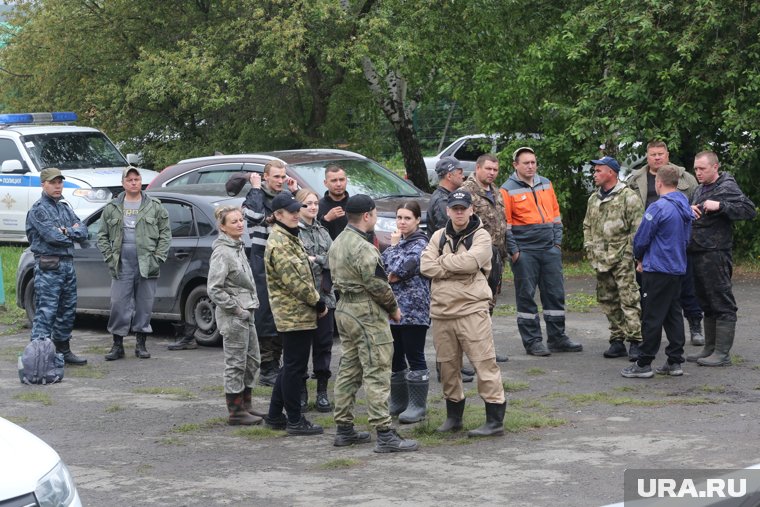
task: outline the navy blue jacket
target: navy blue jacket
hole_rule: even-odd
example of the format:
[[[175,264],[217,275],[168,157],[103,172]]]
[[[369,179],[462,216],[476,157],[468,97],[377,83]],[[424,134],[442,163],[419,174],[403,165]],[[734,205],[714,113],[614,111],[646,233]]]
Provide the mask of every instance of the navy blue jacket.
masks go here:
[[[40,255],[65,256],[72,257],[74,252],[74,241],[81,243],[88,238],[88,231],[86,227],[76,215],[68,203],[61,199],[56,200],[52,198],[43,191],[42,196],[32,207],[27,214],[26,221],[26,234],[32,251],[36,257]],[[65,235],[60,229],[66,229]]]
[[[686,249],[690,236],[693,213],[686,197],[680,191],[674,191],[663,195],[646,209],[644,216],[634,238],[633,249],[634,257],[643,262],[643,271],[679,275],[686,274]]]
[[[398,323],[391,321],[391,325],[419,325],[428,326],[430,322],[430,281],[420,274],[420,260],[422,252],[428,244],[428,238],[426,234],[418,230],[400,241],[397,245],[387,247],[382,254],[382,259],[387,273],[393,273],[401,279],[397,282],[390,284],[402,313],[402,320]]]

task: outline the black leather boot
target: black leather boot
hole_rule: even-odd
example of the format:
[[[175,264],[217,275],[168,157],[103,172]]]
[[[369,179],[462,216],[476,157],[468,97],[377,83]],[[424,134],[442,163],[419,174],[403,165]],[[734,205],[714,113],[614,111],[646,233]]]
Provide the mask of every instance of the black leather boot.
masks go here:
[[[394,429],[389,428],[383,430],[377,429],[377,441],[373,452],[380,453],[403,452],[417,451],[418,447],[418,443],[414,440],[402,438]]]
[[[259,385],[273,387],[276,381],[277,376],[278,372],[277,372],[275,363],[272,361],[265,361],[261,363],[261,366],[258,381]]]
[[[118,335],[113,334],[113,343],[111,348],[109,352],[104,356],[106,361],[111,361],[120,359],[125,357],[125,353],[123,345],[123,337]]]
[[[338,447],[367,443],[371,441],[370,433],[366,432],[357,432],[354,428],[354,424],[338,424],[336,435],[334,442],[334,446]]]
[[[82,366],[87,364],[87,359],[81,358],[73,353],[70,348],[70,344],[69,339],[65,341],[54,341],[57,352],[62,354],[64,358],[64,362],[67,364]]]
[[[143,333],[136,333],[136,339],[135,356],[142,359],[151,357],[150,353],[146,350],[146,335]]]
[[[198,345],[193,334],[197,331],[197,326],[186,323],[178,323],[180,324],[175,324],[176,330],[177,341],[167,346],[168,350],[180,350],[197,349]]]
[[[317,387],[316,408],[318,412],[325,413],[332,411],[332,405],[329,400],[327,390],[328,382],[328,378],[322,377],[317,379]]]

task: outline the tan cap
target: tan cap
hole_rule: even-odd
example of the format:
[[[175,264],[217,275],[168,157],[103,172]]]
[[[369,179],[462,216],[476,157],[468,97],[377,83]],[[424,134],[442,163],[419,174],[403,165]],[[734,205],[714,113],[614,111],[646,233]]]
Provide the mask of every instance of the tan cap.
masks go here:
[[[513,161],[515,161],[516,162],[520,154],[524,152],[528,152],[534,154],[535,154],[534,150],[530,147],[525,146],[517,149],[513,152]]]
[[[58,177],[65,179],[61,172],[58,168],[47,168],[42,170],[40,174],[40,178],[41,182],[51,181]]]
[[[125,167],[122,173],[122,180],[126,179],[126,178],[130,172],[134,172],[140,176],[141,176],[139,171],[137,167],[132,166],[128,166],[126,167]]]

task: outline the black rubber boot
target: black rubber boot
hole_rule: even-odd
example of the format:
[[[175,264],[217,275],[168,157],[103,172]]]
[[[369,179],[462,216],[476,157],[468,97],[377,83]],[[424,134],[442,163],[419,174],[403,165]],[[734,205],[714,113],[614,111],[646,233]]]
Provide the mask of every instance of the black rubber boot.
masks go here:
[[[354,428],[354,424],[338,424],[336,435],[334,442],[334,446],[338,447],[349,446],[355,444],[360,444],[367,443],[371,441],[370,433],[366,432],[357,432]]]
[[[503,423],[507,404],[505,400],[503,404],[485,403],[486,423],[478,428],[468,432],[468,437],[504,436],[504,430]]]
[[[624,357],[628,355],[623,339],[616,339],[611,341],[609,348],[602,354],[606,358],[613,358]]]
[[[408,370],[393,372],[391,376],[390,387],[389,412],[391,416],[397,416],[407,408],[409,395],[406,377]]]
[[[403,438],[393,429],[389,428],[384,430],[377,430],[377,440],[374,452],[379,453],[406,452],[415,451],[418,449],[418,445],[417,441],[409,439],[409,440]]]
[[[324,431],[320,425],[314,424],[305,418],[302,414],[300,420],[296,423],[287,422],[286,431],[288,435],[297,436],[304,436],[322,434]]]
[[[120,359],[125,357],[125,353],[123,345],[123,337],[118,335],[113,334],[113,343],[111,348],[109,352],[104,356],[106,361],[111,361]]]
[[[67,339],[67,341],[54,341],[57,352],[63,355],[65,364],[68,364],[81,366],[87,364],[87,359],[81,358],[72,352],[70,348],[70,343]]]
[[[435,431],[443,433],[460,431],[463,427],[463,416],[466,399],[456,402],[446,399],[446,406],[447,418],[445,422]]]
[[[243,392],[239,393],[226,393],[225,395],[229,414],[228,425],[256,425],[261,424],[262,418],[254,416],[247,412],[243,407]]]
[[[700,358],[705,358],[712,355],[715,349],[716,333],[716,320],[713,318],[705,316],[704,319],[704,339],[705,341],[703,349],[699,352],[695,354],[690,354],[685,357],[688,362],[697,362]]]
[[[245,387],[242,393],[243,395],[243,409],[252,415],[263,418],[268,413],[255,410],[252,405],[252,387]]]
[[[405,424],[415,423],[425,419],[429,384],[429,370],[424,370],[410,371],[406,376],[408,387],[408,404],[406,409],[399,416],[399,422]]]
[[[186,323],[178,323],[180,324],[175,324],[176,330],[177,341],[167,346],[168,350],[182,350],[197,349],[198,345],[193,334],[197,331],[197,326]]]
[[[331,403],[329,400],[327,390],[328,382],[328,378],[322,377],[317,379],[317,384],[316,409],[318,412],[325,413],[330,412],[333,408]]]
[[[710,356],[698,359],[697,364],[704,366],[731,366],[731,362],[730,351],[734,342],[736,321],[716,320],[715,348],[713,352]]]
[[[136,333],[136,339],[135,356],[141,359],[146,359],[151,357],[150,353],[146,350],[146,335],[143,333]]]
[[[687,317],[687,321],[689,326],[690,335],[690,339],[691,345],[696,346],[703,346],[705,343],[705,339],[702,333],[702,317],[698,315],[693,317]]]

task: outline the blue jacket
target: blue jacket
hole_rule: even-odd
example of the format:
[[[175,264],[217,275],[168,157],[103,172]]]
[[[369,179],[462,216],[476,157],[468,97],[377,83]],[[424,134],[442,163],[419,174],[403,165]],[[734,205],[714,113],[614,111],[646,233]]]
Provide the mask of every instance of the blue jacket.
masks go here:
[[[390,246],[383,251],[382,257],[387,273],[397,275],[401,280],[390,285],[395,296],[402,313],[402,319],[400,323],[391,322],[391,325],[421,325],[428,326],[430,322],[430,281],[420,275],[420,260],[422,252],[428,244],[428,238],[426,234],[418,230],[402,240],[395,246]]]
[[[43,191],[42,196],[32,207],[27,214],[26,223],[26,234],[30,244],[30,248],[36,257],[40,255],[67,256],[72,258],[74,251],[74,241],[81,243],[88,239],[88,229],[76,215],[68,203],[62,199],[54,200]],[[61,228],[66,228],[66,234],[62,233]]]
[[[686,197],[679,190],[663,195],[647,208],[634,239],[633,249],[634,257],[643,262],[643,271],[679,275],[686,274],[686,247],[689,241],[693,214]]]

